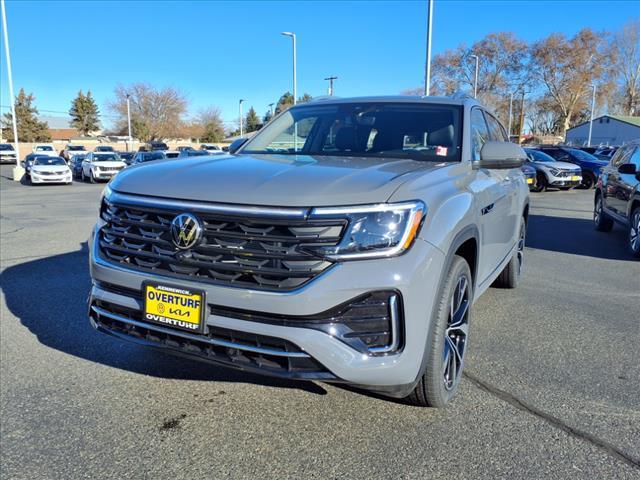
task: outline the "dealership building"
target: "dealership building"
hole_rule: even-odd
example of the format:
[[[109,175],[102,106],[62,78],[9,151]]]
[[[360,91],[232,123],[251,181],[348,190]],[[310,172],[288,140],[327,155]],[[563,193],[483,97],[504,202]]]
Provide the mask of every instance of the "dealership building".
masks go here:
[[[591,140],[591,145],[622,145],[631,141],[640,139],[640,117],[634,116],[604,115],[593,120]],[[587,121],[569,129],[566,133],[566,143],[574,145],[587,145],[589,134],[589,122]]]

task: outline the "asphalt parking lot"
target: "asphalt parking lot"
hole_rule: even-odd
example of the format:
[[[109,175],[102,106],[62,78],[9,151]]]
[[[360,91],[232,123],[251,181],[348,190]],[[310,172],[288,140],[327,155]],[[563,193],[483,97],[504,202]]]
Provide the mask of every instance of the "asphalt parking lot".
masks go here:
[[[524,281],[516,291],[490,289],[475,305],[471,346],[460,391],[450,406],[441,410],[421,409],[349,389],[320,383],[287,382],[214,367],[133,346],[93,332],[86,317],[86,298],[90,287],[86,241],[95,218],[102,185],[26,186],[9,181],[11,166],[2,166],[0,174],[2,295],[0,331],[1,441],[1,477],[14,479],[63,478],[457,478],[640,478],[640,264],[626,251],[624,231],[618,226],[610,234],[595,232],[591,223],[592,191],[533,193]]]

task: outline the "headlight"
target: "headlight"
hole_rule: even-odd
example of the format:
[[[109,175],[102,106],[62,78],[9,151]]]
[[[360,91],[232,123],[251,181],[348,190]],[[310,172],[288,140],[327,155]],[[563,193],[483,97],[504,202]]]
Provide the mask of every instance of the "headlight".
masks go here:
[[[334,260],[366,259],[399,255],[408,249],[413,243],[426,212],[426,207],[421,201],[367,206],[315,208],[312,213],[312,218],[346,218],[349,222],[339,244],[334,246],[312,248],[314,251]]]
[[[559,176],[557,175],[561,172],[560,171],[554,168],[549,168],[550,173],[554,176]]]
[[[100,172],[100,167],[93,165],[92,164],[92,169],[96,171],[96,172]]]

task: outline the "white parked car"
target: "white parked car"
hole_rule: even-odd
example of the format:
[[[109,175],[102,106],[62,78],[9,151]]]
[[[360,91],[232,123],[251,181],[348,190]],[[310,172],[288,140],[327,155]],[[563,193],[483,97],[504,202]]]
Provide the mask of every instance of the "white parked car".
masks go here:
[[[98,181],[108,181],[120,171],[126,167],[126,164],[117,153],[107,152],[89,152],[82,162],[81,177],[83,181],[89,180],[92,184]]]
[[[216,145],[208,144],[201,144],[200,149],[206,151],[210,154],[222,154],[224,153],[220,147]]]
[[[12,163],[16,163],[17,156],[12,144],[0,144],[0,163],[6,163],[4,162]]]
[[[58,157],[58,155],[55,150],[55,149],[52,144],[37,144],[33,146],[32,151],[33,153],[41,155],[47,155],[53,157]]]
[[[83,145],[79,145],[67,144],[67,145],[63,152],[63,156],[65,160],[70,161],[73,156],[79,154],[86,154],[87,152],[84,146]]]
[[[72,172],[63,157],[38,156],[33,161],[30,171],[31,184],[56,183],[72,184]]]
[[[176,150],[167,150],[162,153],[164,153],[166,158],[178,158],[180,154],[180,151]]]

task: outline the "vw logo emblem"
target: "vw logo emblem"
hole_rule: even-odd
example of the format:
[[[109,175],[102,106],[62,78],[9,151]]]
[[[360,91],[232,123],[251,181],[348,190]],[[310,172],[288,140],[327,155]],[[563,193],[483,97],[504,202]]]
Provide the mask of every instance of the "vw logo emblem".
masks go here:
[[[173,242],[179,249],[188,249],[194,246],[200,240],[202,233],[202,226],[195,216],[187,213],[183,213],[175,217],[171,223],[171,233]]]

